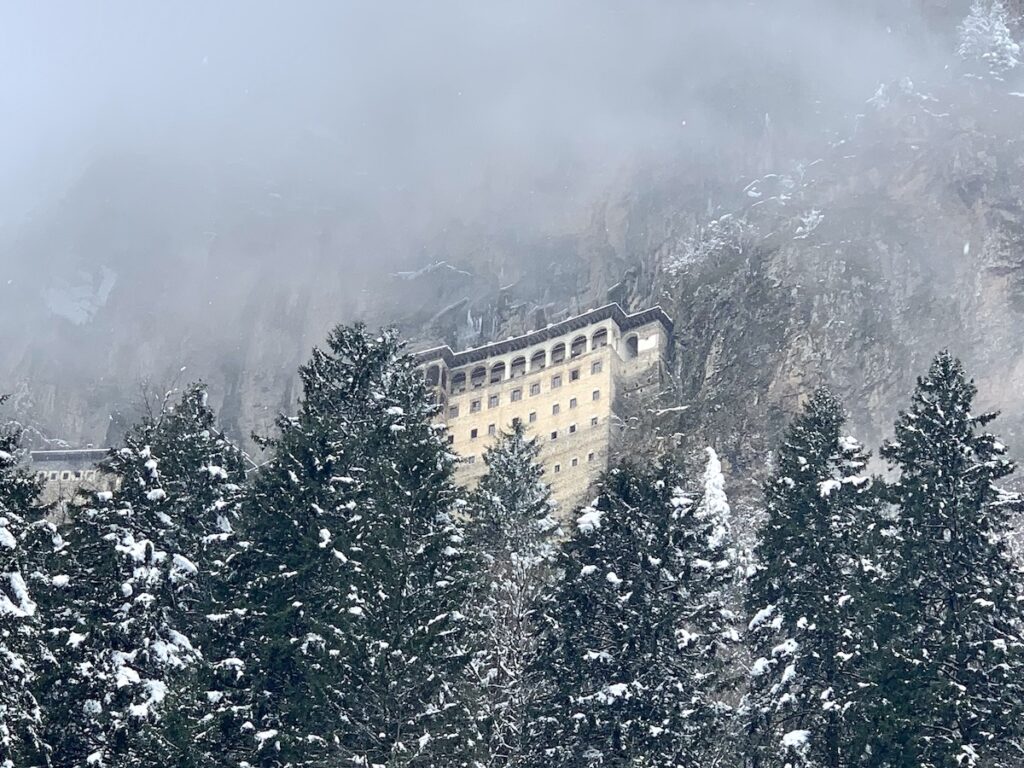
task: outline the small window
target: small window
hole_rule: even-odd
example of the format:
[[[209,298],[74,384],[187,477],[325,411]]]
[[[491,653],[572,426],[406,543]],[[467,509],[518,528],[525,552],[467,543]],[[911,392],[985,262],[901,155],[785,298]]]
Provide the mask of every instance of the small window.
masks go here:
[[[557,375],[552,377],[551,384],[552,389],[561,387],[562,381],[561,375]]]
[[[556,415],[560,412],[560,408],[559,404],[554,404],[552,407],[552,415]]]
[[[459,405],[454,405],[449,408],[449,418],[457,418],[459,415]]]
[[[62,472],[61,473],[61,480],[69,480],[71,479],[71,475],[70,471],[64,471]]]
[[[592,401],[596,401],[600,400],[600,391],[598,390],[594,390],[592,394]]]
[[[522,389],[516,389],[511,392],[511,398],[510,396],[511,401],[516,402],[521,401],[522,397]]]
[[[470,409],[471,413],[479,412],[481,409],[481,400],[477,399],[471,402],[471,407]]]
[[[528,422],[531,423],[535,423],[537,419],[537,413],[535,412],[530,412],[528,416]]]
[[[521,425],[521,419],[518,417],[514,417],[511,422],[513,428],[518,427]]]
[[[596,374],[602,372],[603,362],[601,361],[594,361],[591,366],[591,374]]]
[[[46,472],[42,471],[36,473],[36,479],[40,481],[44,481],[46,478]]]
[[[580,370],[581,369],[577,368],[570,371],[570,381],[575,381],[579,380],[580,376]]]
[[[531,396],[540,394],[540,383],[535,383],[530,385],[530,394]]]
[[[577,425],[575,424],[571,424],[569,428],[569,433],[572,434],[576,432],[577,430]]]
[[[471,430],[471,434],[470,435],[471,439],[477,439],[478,435],[478,429],[475,428]]]
[[[595,455],[593,452],[589,452],[587,457],[587,461],[589,462],[593,462],[595,457]]]
[[[447,437],[447,441],[450,446],[454,443],[454,435],[450,433]]]
[[[554,467],[554,472],[556,473],[560,473],[561,469],[561,465],[559,464],[555,464]]]
[[[75,471],[74,474],[75,479],[80,480],[83,478],[83,472],[79,470],[80,471]]]
[[[599,420],[597,416],[593,416],[590,421],[591,427],[596,427],[598,424]]]
[[[558,435],[558,431],[552,431],[551,434],[551,439],[552,441],[557,440]]]
[[[494,424],[489,424],[488,427],[488,435],[492,436],[496,434],[496,425]]]
[[[496,395],[490,395],[488,399],[488,408],[493,408],[499,406],[499,395],[495,394]]]
[[[466,463],[470,464],[474,464],[476,461],[476,456],[468,456],[466,459]]]
[[[574,467],[578,466],[579,462],[579,460],[576,456],[571,459],[571,466]]]
[[[569,404],[569,408],[574,410],[577,406],[577,397],[576,399],[575,397],[570,399]]]
[[[53,471],[51,472],[50,473],[50,480],[57,480],[58,478],[58,472],[54,471]]]

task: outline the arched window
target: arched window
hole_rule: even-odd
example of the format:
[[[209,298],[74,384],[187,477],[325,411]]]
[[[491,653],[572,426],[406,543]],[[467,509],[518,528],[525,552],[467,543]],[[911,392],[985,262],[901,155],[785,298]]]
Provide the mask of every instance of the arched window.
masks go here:
[[[428,367],[426,373],[426,384],[429,386],[437,386],[439,382],[440,372],[439,366],[435,364]]]
[[[456,394],[464,392],[466,389],[466,373],[461,371],[454,374],[452,378],[452,393]]]
[[[554,365],[564,361],[566,349],[564,343],[559,343],[551,350],[551,364]]]
[[[504,362],[498,362],[491,369],[489,382],[492,384],[499,383],[505,378],[506,366]]]
[[[487,373],[485,367],[479,366],[473,370],[470,379],[472,388],[475,389],[483,387],[486,381]]]
[[[587,342],[586,336],[582,335],[573,339],[570,349],[570,357],[573,358],[580,356],[586,352]]]
[[[591,348],[592,350],[601,348],[607,346],[608,342],[608,330],[603,328],[595,332],[592,338]]]
[[[526,373],[526,358],[521,356],[512,360],[510,371],[510,378],[516,378],[522,376]]]
[[[545,350],[539,350],[532,355],[530,362],[530,372],[544,369],[546,366],[546,360],[547,358]]]
[[[626,348],[627,358],[635,358],[638,354],[638,338],[636,335],[632,335],[626,338]]]

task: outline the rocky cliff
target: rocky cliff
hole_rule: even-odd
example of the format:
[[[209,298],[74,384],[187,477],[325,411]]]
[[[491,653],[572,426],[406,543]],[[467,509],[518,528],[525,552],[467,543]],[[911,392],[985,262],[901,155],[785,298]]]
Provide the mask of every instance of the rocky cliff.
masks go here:
[[[230,432],[240,438],[269,429],[273,416],[294,406],[294,369],[333,322],[362,318],[372,324],[397,323],[418,346],[442,341],[460,347],[517,334],[613,299],[631,310],[659,302],[677,322],[672,377],[663,401],[667,410],[653,421],[660,435],[676,437],[687,450],[713,444],[737,477],[757,477],[791,412],[814,387],[827,383],[845,399],[855,431],[870,444],[878,444],[931,356],[945,346],[964,358],[977,379],[983,404],[1005,412],[996,427],[1020,456],[1024,451],[1024,149],[1018,128],[1024,124],[1024,90],[1002,80],[974,79],[952,71],[930,86],[901,81],[880,88],[842,138],[823,139],[812,157],[778,156],[767,124],[760,143],[739,155],[678,162],[621,176],[584,215],[549,226],[543,236],[523,236],[494,212],[455,222],[409,248],[405,242],[368,241],[365,211],[350,201],[315,198],[297,202],[272,190],[255,197],[245,220],[207,220],[205,212],[218,208],[207,199],[155,227],[115,178],[97,185],[108,194],[67,202],[78,218],[56,215],[35,225],[42,232],[61,221],[60,253],[73,254],[107,221],[123,234],[103,268],[84,273],[68,260],[65,290],[44,294],[60,324],[28,311],[4,331],[3,370],[10,371],[18,415],[37,429],[37,438],[100,444],[111,441],[146,400],[185,378],[205,378]],[[139,249],[169,248],[194,254],[185,272],[138,271]],[[315,278],[299,280],[289,269],[289,253],[313,254]],[[358,269],[345,257],[363,246],[381,255]],[[119,170],[164,179],[167,168]],[[27,270],[18,278],[31,287],[35,274]]]

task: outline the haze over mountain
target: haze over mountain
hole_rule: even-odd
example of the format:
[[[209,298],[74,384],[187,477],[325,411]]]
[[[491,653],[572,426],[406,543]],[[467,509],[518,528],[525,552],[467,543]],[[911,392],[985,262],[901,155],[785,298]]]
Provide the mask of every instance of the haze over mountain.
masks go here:
[[[836,382],[863,434],[880,435],[927,359],[947,343],[982,377],[982,394],[1007,411],[1004,435],[1022,435],[1020,317],[1024,287],[1019,130],[1022,104],[1012,71],[1001,79],[975,76],[955,54],[967,2],[651,2],[636,3],[415,4],[120,4],[3,10],[0,80],[6,120],[0,128],[0,307],[0,384],[37,441],[109,444],[142,405],[143,392],[204,378],[231,434],[242,439],[294,405],[294,370],[333,323],[360,318],[372,324],[395,323],[420,343],[472,344],[523,330],[585,307],[615,299],[634,308],[660,301],[677,321],[677,400],[692,407],[663,428],[717,444],[728,463],[758,462],[799,398],[818,382]]]

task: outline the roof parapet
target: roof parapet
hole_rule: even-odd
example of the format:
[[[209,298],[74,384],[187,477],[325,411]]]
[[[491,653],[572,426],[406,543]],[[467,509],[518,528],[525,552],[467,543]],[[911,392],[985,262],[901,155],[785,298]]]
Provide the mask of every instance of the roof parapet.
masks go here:
[[[607,319],[613,319],[622,332],[655,321],[659,321],[670,335],[673,330],[672,320],[659,305],[631,314],[625,313],[618,303],[611,303],[548,326],[543,329],[519,336],[455,353],[448,345],[428,349],[413,355],[420,364],[442,359],[449,368],[459,367],[524,348]]]

